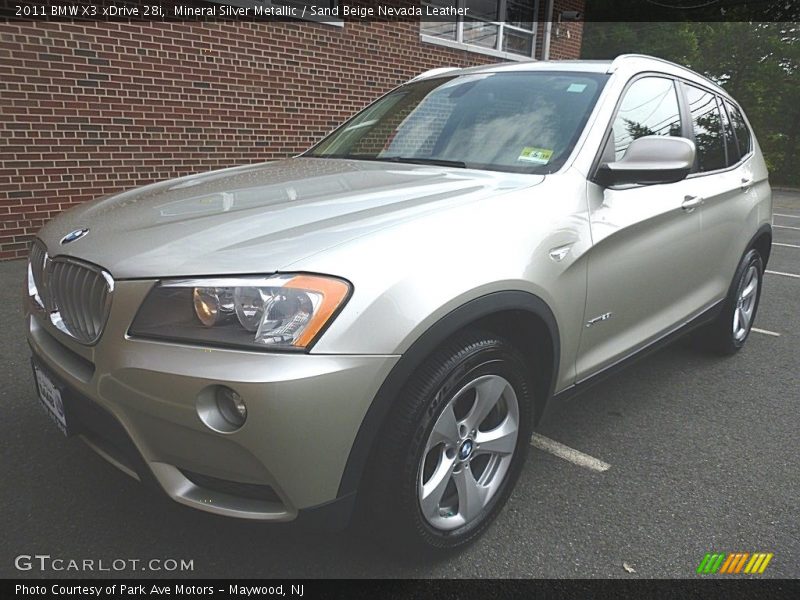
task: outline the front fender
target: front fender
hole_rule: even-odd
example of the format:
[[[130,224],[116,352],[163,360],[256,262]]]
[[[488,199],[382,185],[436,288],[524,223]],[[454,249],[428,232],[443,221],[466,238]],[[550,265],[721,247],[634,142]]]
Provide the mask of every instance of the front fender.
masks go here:
[[[376,441],[387,414],[408,379],[430,354],[455,333],[482,318],[497,313],[510,310],[525,311],[541,319],[549,331],[554,363],[548,387],[548,398],[553,392],[559,367],[560,351],[560,339],[557,322],[550,307],[539,297],[524,291],[500,291],[478,297],[453,310],[439,320],[414,341],[390,372],[377,393],[361,424],[352,447],[341,479],[338,496],[345,496],[356,491],[363,475],[372,448]]]

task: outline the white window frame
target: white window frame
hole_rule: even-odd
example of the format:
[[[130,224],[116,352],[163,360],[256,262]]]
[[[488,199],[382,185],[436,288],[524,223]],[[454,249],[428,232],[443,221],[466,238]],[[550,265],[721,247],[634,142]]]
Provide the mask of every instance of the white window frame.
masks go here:
[[[460,16],[456,17],[456,39],[454,40],[427,34],[420,32],[420,38],[423,43],[429,43],[515,61],[526,61],[535,60],[535,56],[538,38],[540,0],[534,0],[534,18],[532,31],[510,25],[503,21],[492,21],[475,17],[471,18],[498,26],[497,42],[494,49],[463,41],[464,25],[464,19]],[[532,47],[530,56],[510,52],[502,50],[505,31],[506,29],[532,35]],[[499,15],[505,15],[506,9],[506,0],[497,0]],[[465,4],[465,0],[457,0],[456,6],[463,11]],[[422,30],[422,21],[419,26]]]

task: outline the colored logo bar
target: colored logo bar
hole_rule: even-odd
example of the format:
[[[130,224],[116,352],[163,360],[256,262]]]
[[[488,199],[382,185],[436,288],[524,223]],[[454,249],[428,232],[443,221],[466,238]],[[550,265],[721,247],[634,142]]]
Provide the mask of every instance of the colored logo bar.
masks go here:
[[[774,553],[752,553],[741,552],[737,553],[706,553],[696,571],[699,574],[762,574],[773,557]]]

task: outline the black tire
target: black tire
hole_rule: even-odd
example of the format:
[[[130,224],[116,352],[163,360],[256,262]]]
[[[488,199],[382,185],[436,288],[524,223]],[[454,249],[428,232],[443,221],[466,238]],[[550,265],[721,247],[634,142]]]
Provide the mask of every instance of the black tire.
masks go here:
[[[715,320],[707,327],[701,330],[701,340],[707,349],[714,353],[722,355],[733,355],[743,347],[748,338],[756,316],[763,284],[764,264],[760,253],[755,249],[751,249],[745,254],[736,270],[728,295],[724,302],[722,310]],[[747,325],[742,333],[737,336],[734,332],[734,322],[735,314],[740,305],[740,298],[749,278],[748,273],[755,269],[757,276],[757,287],[753,301],[752,312]]]
[[[532,426],[534,383],[523,355],[508,342],[491,333],[476,331],[457,336],[426,360],[407,383],[388,416],[377,443],[367,475],[365,501],[362,505],[370,533],[390,549],[408,557],[435,554],[465,546],[479,537],[495,518],[507,500],[518,477],[528,449]],[[433,527],[423,515],[418,494],[418,480],[422,475],[425,446],[440,415],[464,386],[484,376],[498,376],[508,382],[515,393],[519,419],[516,443],[503,478],[499,480],[497,490],[473,520],[453,530],[445,531]],[[506,403],[504,395],[498,403]]]

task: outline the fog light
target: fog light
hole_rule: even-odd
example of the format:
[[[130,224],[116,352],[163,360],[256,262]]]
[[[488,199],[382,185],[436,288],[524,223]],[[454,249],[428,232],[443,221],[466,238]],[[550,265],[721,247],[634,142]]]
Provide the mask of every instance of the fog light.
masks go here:
[[[212,385],[201,390],[196,399],[196,408],[198,416],[205,425],[214,431],[225,434],[231,434],[237,432],[245,423],[247,416],[247,407],[242,397],[234,390],[223,385]]]
[[[215,397],[218,409],[223,418],[229,423],[237,428],[241,427],[244,423],[247,417],[247,409],[243,400],[239,394],[233,390],[223,386],[216,387]]]

